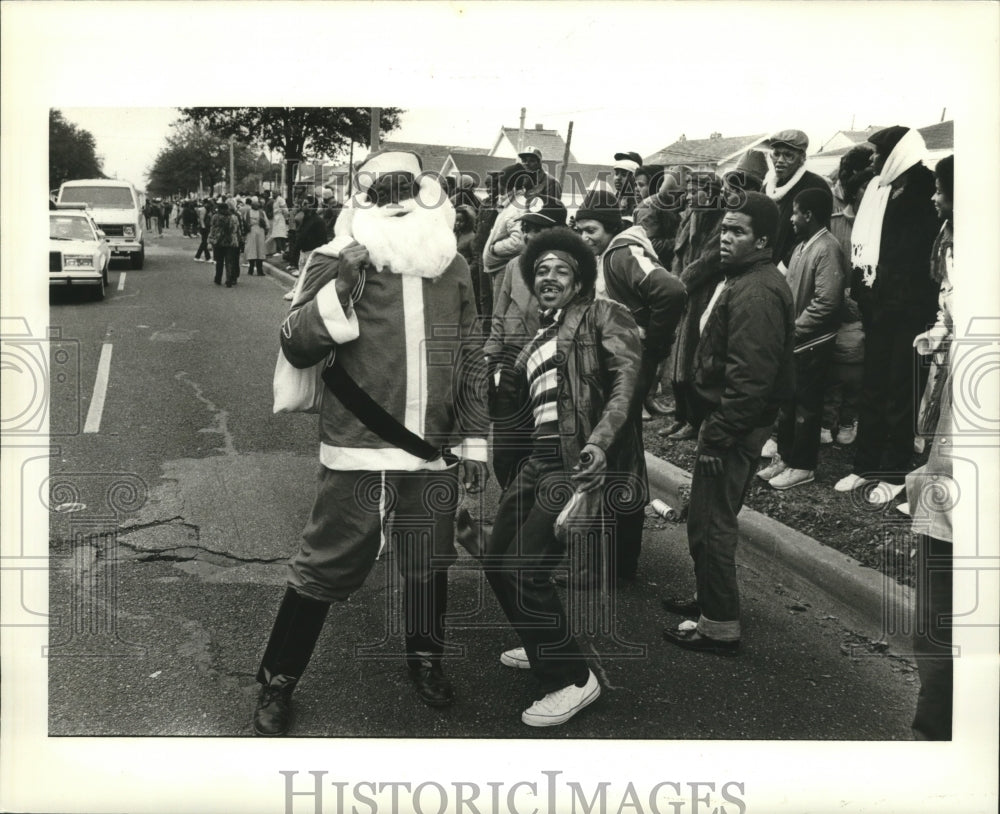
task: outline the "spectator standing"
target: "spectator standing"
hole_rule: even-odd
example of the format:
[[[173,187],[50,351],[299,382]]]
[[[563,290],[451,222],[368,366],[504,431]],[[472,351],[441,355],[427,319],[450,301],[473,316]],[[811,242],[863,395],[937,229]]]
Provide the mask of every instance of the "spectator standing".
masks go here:
[[[152,233],[151,217],[152,211],[152,204],[150,200],[146,199],[143,206],[143,214],[145,221],[145,227],[146,231]]]
[[[452,195],[450,199],[456,210],[461,206],[470,206],[474,215],[478,212],[480,205],[480,201],[476,196],[474,191],[475,187],[475,180],[471,175],[463,174],[458,178],[456,192]],[[473,222],[473,229],[476,224]]]
[[[479,298],[477,302],[478,311],[481,316],[493,314],[492,283],[490,277],[486,274],[483,263],[483,255],[491,232],[499,213],[498,206],[501,187],[501,174],[493,172],[487,175],[485,182],[487,197],[478,210],[475,228],[474,247],[476,251],[476,262],[470,269],[472,275],[478,279]]]
[[[264,276],[263,261],[266,256],[266,237],[269,224],[265,214],[255,197],[251,203],[251,207],[244,222],[244,227],[246,231],[246,242],[245,249],[247,260],[249,265],[248,276],[253,276],[255,268],[259,276]]]
[[[938,285],[930,275],[931,250],[938,228],[931,198],[934,188],[933,174],[921,163],[927,149],[918,131],[896,125],[873,134],[868,140],[875,146],[873,169],[877,174],[866,189],[852,233],[852,294],[860,307],[865,333],[864,379],[853,471],[835,484],[838,491],[849,491],[871,480],[879,481],[867,499],[874,505],[883,505],[894,499],[903,488],[904,476],[910,470],[913,451],[917,393],[922,392],[921,376],[915,376],[914,338],[934,322],[937,306]]]
[[[493,225],[483,253],[483,270],[489,279],[491,291],[491,313],[503,278],[502,273],[508,260],[520,254],[524,245],[520,221],[520,217],[526,210],[526,200],[522,191],[528,179],[519,165],[510,165],[503,171],[504,193],[498,204],[499,213]]]
[[[653,164],[640,167],[637,171],[635,177],[639,202],[633,212],[635,224],[642,226],[654,249],[661,265],[670,270],[674,253],[674,245],[680,221],[681,207],[676,199],[679,186],[673,174],[665,174],[663,166]],[[664,194],[660,195],[661,188]]]
[[[773,246],[775,264],[782,273],[786,273],[790,262],[792,250],[798,241],[791,224],[792,205],[796,195],[806,189],[811,188],[829,190],[829,186],[823,178],[805,168],[806,157],[809,141],[805,132],[790,129],[779,131],[771,135],[763,144],[768,148],[773,169],[765,176],[763,191],[777,204],[779,211],[779,223],[777,236]]]
[[[738,655],[741,637],[739,592],[735,558],[739,535],[737,517],[764,443],[776,418],[779,405],[793,394],[794,311],[790,287],[772,262],[774,237],[778,226],[778,206],[764,194],[749,192],[740,206],[725,212],[721,225],[720,258],[725,277],[717,286],[700,321],[700,336],[694,364],[694,392],[703,414],[690,497],[687,529],[696,582],[696,596],[664,599],[663,605],[668,611],[698,618],[696,625],[689,622],[663,630],[666,641],[685,649],[727,656]]]
[[[455,218],[454,231],[456,236],[457,248],[458,253],[462,256],[471,267],[475,252],[474,245],[474,238],[475,212],[471,206],[460,205],[455,208]],[[474,293],[477,303],[479,294],[478,281],[474,276],[472,280]]]
[[[279,254],[284,254],[286,247],[286,243],[288,236],[288,218],[289,214],[287,205],[283,197],[279,194],[271,199],[271,204],[273,216],[271,220],[271,231],[270,236],[274,243],[275,251]]]
[[[597,258],[596,297],[617,301],[628,309],[638,327],[642,344],[642,353],[636,388],[630,408],[630,418],[640,423],[645,398],[656,382],[659,365],[670,353],[686,298],[683,284],[659,264],[656,253],[641,226],[625,227],[617,201],[610,193],[599,190],[590,194],[576,214],[576,228]],[[646,496],[646,473],[643,459],[635,472],[637,482],[642,486],[638,508],[628,512],[617,512],[614,546],[616,574],[627,581],[636,577],[640,553]]]
[[[954,318],[952,313],[953,259],[953,156],[947,156],[935,168],[936,187],[934,204],[943,222],[934,244],[931,259],[931,277],[941,283],[938,319],[933,328],[917,337],[914,342],[919,355],[935,357],[935,371],[930,399],[933,406],[924,416],[924,431],[934,438],[926,465],[906,476],[906,492],[913,520],[912,530],[917,537],[916,617],[914,621],[914,652],[921,684],[912,729],[916,740],[951,740],[953,712],[953,660],[952,645],[953,591],[953,539],[952,512],[959,499],[959,489],[954,479],[950,440],[953,430],[951,385],[949,379],[954,333]]]
[[[227,203],[219,201],[212,219],[209,240],[215,255],[216,270],[214,281],[215,285],[221,285],[224,268],[226,277],[225,283],[226,287],[236,286],[239,274],[239,246],[242,231],[240,218],[232,211]]]
[[[713,173],[690,173],[686,179],[686,208],[682,214],[676,237],[672,272],[684,286],[687,293],[687,301],[679,323],[670,367],[675,406],[675,421],[658,432],[659,436],[679,440],[689,440],[697,437],[699,426],[699,412],[694,406],[692,371],[700,330],[700,320],[723,274],[720,262],[720,245],[721,223],[724,213],[721,205],[722,181]]]
[[[301,211],[302,217],[297,236],[297,243],[299,254],[299,260],[298,267],[291,272],[293,277],[298,277],[304,267],[309,255],[312,251],[328,242],[326,225],[318,209],[315,198],[309,197]]]
[[[211,224],[211,218],[214,212],[214,207],[210,201],[203,201],[199,206],[197,210],[200,241],[195,257],[195,261],[201,261],[204,253],[204,262],[211,262],[212,258],[208,240]]]
[[[830,361],[839,325],[839,317],[847,275],[846,258],[840,245],[828,230],[833,204],[833,196],[829,190],[807,189],[797,194],[793,202],[792,224],[799,242],[794,249],[786,278],[792,293],[795,311],[795,347],[794,354],[795,390],[793,399],[782,406],[779,413],[777,438],[778,452],[758,475],[775,489],[784,490],[813,482],[818,458],[824,389],[829,372]]]
[[[540,148],[529,146],[518,154],[518,159],[522,167],[529,177],[528,186],[526,193],[527,198],[536,197],[562,198],[562,189],[560,183],[546,172],[542,163],[543,155]]]
[[[613,183],[622,217],[630,219],[639,200],[637,192],[635,174],[643,164],[641,156],[635,152],[619,152],[614,155],[613,174]]]

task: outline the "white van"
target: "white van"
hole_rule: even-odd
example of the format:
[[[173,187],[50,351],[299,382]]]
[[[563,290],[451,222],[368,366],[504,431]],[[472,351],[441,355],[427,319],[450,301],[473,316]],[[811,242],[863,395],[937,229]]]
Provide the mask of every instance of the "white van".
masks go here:
[[[93,219],[104,233],[111,249],[112,257],[129,257],[132,269],[142,269],[144,261],[144,242],[143,219],[140,197],[132,185],[126,181],[111,179],[82,179],[62,183],[59,192],[58,203],[86,203]]]

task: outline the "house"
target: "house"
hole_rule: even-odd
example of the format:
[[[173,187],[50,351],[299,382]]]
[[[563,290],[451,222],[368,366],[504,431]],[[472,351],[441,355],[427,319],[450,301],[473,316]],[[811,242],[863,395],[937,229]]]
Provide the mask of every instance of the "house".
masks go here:
[[[485,155],[489,152],[483,148],[460,146],[452,146],[394,141],[385,141],[380,145],[380,150],[392,150],[407,151],[415,153],[420,157],[423,170],[448,175],[444,171],[444,167],[449,155],[454,152],[475,155]]]
[[[742,136],[724,137],[718,132],[705,139],[688,139],[683,135],[675,142],[645,158],[643,164],[660,164],[669,169],[685,166],[694,170],[722,173],[734,168],[742,155],[750,149],[759,146],[767,137],[767,133]]]
[[[950,120],[919,128],[918,131],[924,139],[927,149],[927,157],[923,163],[932,170],[940,159],[954,152],[954,121]],[[817,153],[809,157],[806,164],[808,170],[830,179],[837,171],[841,157],[857,144],[853,144],[836,149]],[[885,128],[870,128],[870,134]]]
[[[331,163],[313,162],[303,162],[297,165],[295,179],[293,186],[296,196],[313,194],[321,196],[323,188],[328,187],[333,190],[337,200],[343,202],[348,196],[350,177],[350,167],[347,163],[335,165]]]
[[[535,124],[533,129],[525,128],[522,149],[535,148],[541,150],[543,166],[549,174],[556,175],[557,165],[562,163],[566,152],[566,144],[558,131],[544,128],[542,124]],[[519,128],[501,127],[492,147],[487,153],[491,156],[509,159],[508,163],[517,160],[517,156],[520,151],[518,144]],[[569,156],[570,165],[577,161],[571,152]]]
[[[441,169],[441,175],[457,177],[463,174],[471,175],[476,181],[475,190],[485,192],[485,179],[491,173],[498,172],[512,163],[510,160],[477,152],[472,153],[456,150],[449,153]]]
[[[843,130],[839,131],[835,134],[822,145],[817,152],[822,153],[845,148],[849,149],[854,146],[866,142],[869,135],[885,128],[880,124],[879,126],[870,126],[862,130]]]

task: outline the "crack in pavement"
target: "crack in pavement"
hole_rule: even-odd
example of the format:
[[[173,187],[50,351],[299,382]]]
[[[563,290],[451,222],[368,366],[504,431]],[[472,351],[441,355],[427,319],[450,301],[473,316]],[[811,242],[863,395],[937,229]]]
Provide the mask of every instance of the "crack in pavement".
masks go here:
[[[214,448],[226,456],[235,456],[239,454],[234,445],[233,437],[228,428],[228,411],[218,408],[211,400],[204,396],[200,384],[189,379],[186,372],[182,371],[175,375],[175,379],[182,381],[193,388],[195,397],[202,402],[214,417],[213,425],[199,430],[198,432],[220,434],[223,438],[224,446]]]
[[[143,548],[127,542],[122,542],[122,546],[138,555],[134,559],[140,562],[158,561],[173,562],[183,562],[203,559],[212,562],[201,555],[207,555],[223,561],[241,564],[272,564],[286,562],[289,557],[285,556],[273,558],[253,558],[241,557],[225,552],[216,551],[199,545],[184,545],[153,549]],[[190,551],[197,552],[189,556],[171,553],[171,552]]]

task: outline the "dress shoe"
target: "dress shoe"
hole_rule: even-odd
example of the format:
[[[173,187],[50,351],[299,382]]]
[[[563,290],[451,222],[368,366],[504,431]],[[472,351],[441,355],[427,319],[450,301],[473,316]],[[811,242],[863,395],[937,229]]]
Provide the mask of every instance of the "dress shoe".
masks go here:
[[[739,640],[727,641],[713,639],[702,635],[695,629],[666,628],[663,632],[664,639],[669,642],[687,650],[709,653],[717,655],[730,657],[738,655],[740,645]]]
[[[564,723],[599,697],[601,692],[600,684],[592,671],[588,670],[588,681],[581,687],[573,684],[547,694],[522,713],[522,722],[530,726],[543,727],[558,725]]]
[[[273,677],[269,684],[261,685],[253,721],[254,732],[258,735],[268,737],[284,736],[287,732],[291,722],[291,696],[296,680],[282,674]]]
[[[454,698],[454,691],[452,685],[444,675],[440,662],[429,659],[420,659],[409,664],[409,674],[421,699],[428,705],[434,707],[442,707],[450,705]]]
[[[688,440],[697,438],[698,432],[691,424],[686,424],[680,429],[668,437],[672,440]]]
[[[644,402],[644,406],[649,413],[655,416],[661,416],[668,415],[671,411],[670,407],[659,398],[661,397],[655,396],[647,396]]]
[[[675,421],[668,426],[658,431],[657,435],[664,438],[668,437],[681,429],[685,426],[685,422]]]
[[[695,617],[700,616],[700,607],[696,599],[685,597],[666,597],[661,600],[662,607],[667,611],[685,616]]]

